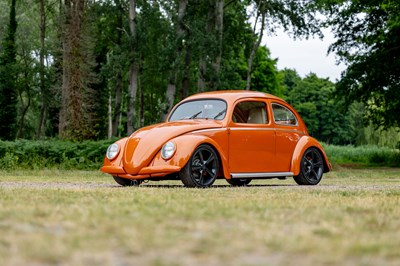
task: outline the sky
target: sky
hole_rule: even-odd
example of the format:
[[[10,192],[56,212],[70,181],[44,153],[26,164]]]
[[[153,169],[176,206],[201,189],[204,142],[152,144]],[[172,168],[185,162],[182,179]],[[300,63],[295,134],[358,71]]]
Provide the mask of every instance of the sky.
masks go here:
[[[328,78],[333,82],[337,81],[340,77],[341,72],[346,68],[344,64],[336,65],[336,61],[335,54],[332,53],[328,55],[327,53],[329,45],[334,42],[334,35],[328,30],[323,31],[325,39],[321,40],[317,37],[306,40],[293,40],[286,34],[282,30],[278,30],[276,36],[263,36],[262,45],[266,45],[270,50],[272,58],[278,58],[277,66],[279,70],[286,68],[295,69],[301,77],[304,77],[311,72],[316,73],[319,78]]]

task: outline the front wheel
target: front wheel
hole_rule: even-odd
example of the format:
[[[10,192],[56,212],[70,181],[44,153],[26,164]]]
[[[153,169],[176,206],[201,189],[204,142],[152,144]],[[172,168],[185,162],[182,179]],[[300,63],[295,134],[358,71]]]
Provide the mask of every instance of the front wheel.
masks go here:
[[[185,167],[179,172],[179,176],[185,186],[190,187],[206,188],[211,186],[217,178],[219,169],[219,160],[217,154],[213,148],[209,145],[203,144],[196,148]]]
[[[306,150],[301,160],[300,168],[300,172],[298,176],[294,176],[294,179],[298,185],[317,185],[321,181],[324,170],[324,165],[322,155],[316,148],[312,147]]]
[[[139,186],[142,182],[142,180],[134,180],[122,178],[117,176],[113,176],[114,179],[119,185],[124,186]]]

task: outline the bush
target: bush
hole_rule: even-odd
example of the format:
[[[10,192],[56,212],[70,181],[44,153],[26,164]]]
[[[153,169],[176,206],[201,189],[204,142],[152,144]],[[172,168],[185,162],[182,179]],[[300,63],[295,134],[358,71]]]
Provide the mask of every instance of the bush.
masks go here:
[[[336,164],[356,164],[368,166],[400,166],[400,154],[399,150],[386,147],[381,147],[368,145],[355,147],[351,145],[347,146],[323,145],[325,150],[331,163]]]
[[[53,139],[49,140],[34,141],[32,140],[18,140],[13,142],[7,141],[0,141],[0,169],[37,169],[48,168],[67,169],[90,170],[99,169],[102,165],[107,147],[115,140],[90,141],[76,142]],[[346,146],[326,145],[325,143],[324,147],[329,159],[332,164],[352,164],[368,166],[400,166],[400,154],[399,150],[382,147],[372,146]]]
[[[33,169],[48,168],[71,169],[97,169],[101,167],[107,147],[114,141],[111,140],[75,142],[59,140],[51,140],[36,141],[28,140],[18,140],[13,142],[7,141],[0,141],[0,169]]]

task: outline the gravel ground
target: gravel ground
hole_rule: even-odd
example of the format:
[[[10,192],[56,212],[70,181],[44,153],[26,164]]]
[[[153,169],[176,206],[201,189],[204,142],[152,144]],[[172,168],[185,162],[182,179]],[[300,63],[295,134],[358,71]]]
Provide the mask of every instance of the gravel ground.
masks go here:
[[[47,189],[87,189],[110,188],[118,189],[123,188],[117,184],[109,183],[87,182],[17,182],[5,181],[7,182],[0,182],[0,188],[12,188]],[[332,191],[341,190],[345,191],[352,190],[386,190],[390,189],[393,190],[400,189],[400,185],[395,184],[391,185],[335,185],[329,184],[327,185],[321,184],[314,186],[301,186],[294,184],[286,184],[278,185],[274,184],[258,185],[260,184],[252,185],[250,183],[249,188],[260,187],[264,187],[270,189],[280,189],[284,188],[308,190],[317,190]],[[143,184],[139,187],[147,188],[178,188],[183,186],[178,183],[176,184],[157,184],[155,181],[147,184]],[[214,185],[210,188],[219,188],[230,187],[229,185]]]

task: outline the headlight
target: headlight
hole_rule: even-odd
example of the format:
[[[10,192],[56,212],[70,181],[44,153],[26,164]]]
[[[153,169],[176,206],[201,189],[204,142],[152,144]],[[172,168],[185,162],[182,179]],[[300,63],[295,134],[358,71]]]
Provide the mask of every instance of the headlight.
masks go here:
[[[165,143],[162,148],[161,151],[161,157],[166,160],[170,159],[174,154],[176,150],[176,146],[174,142],[168,141],[170,142]]]
[[[106,156],[109,160],[113,160],[118,155],[119,151],[119,145],[115,143],[114,143],[110,145],[107,150]]]

